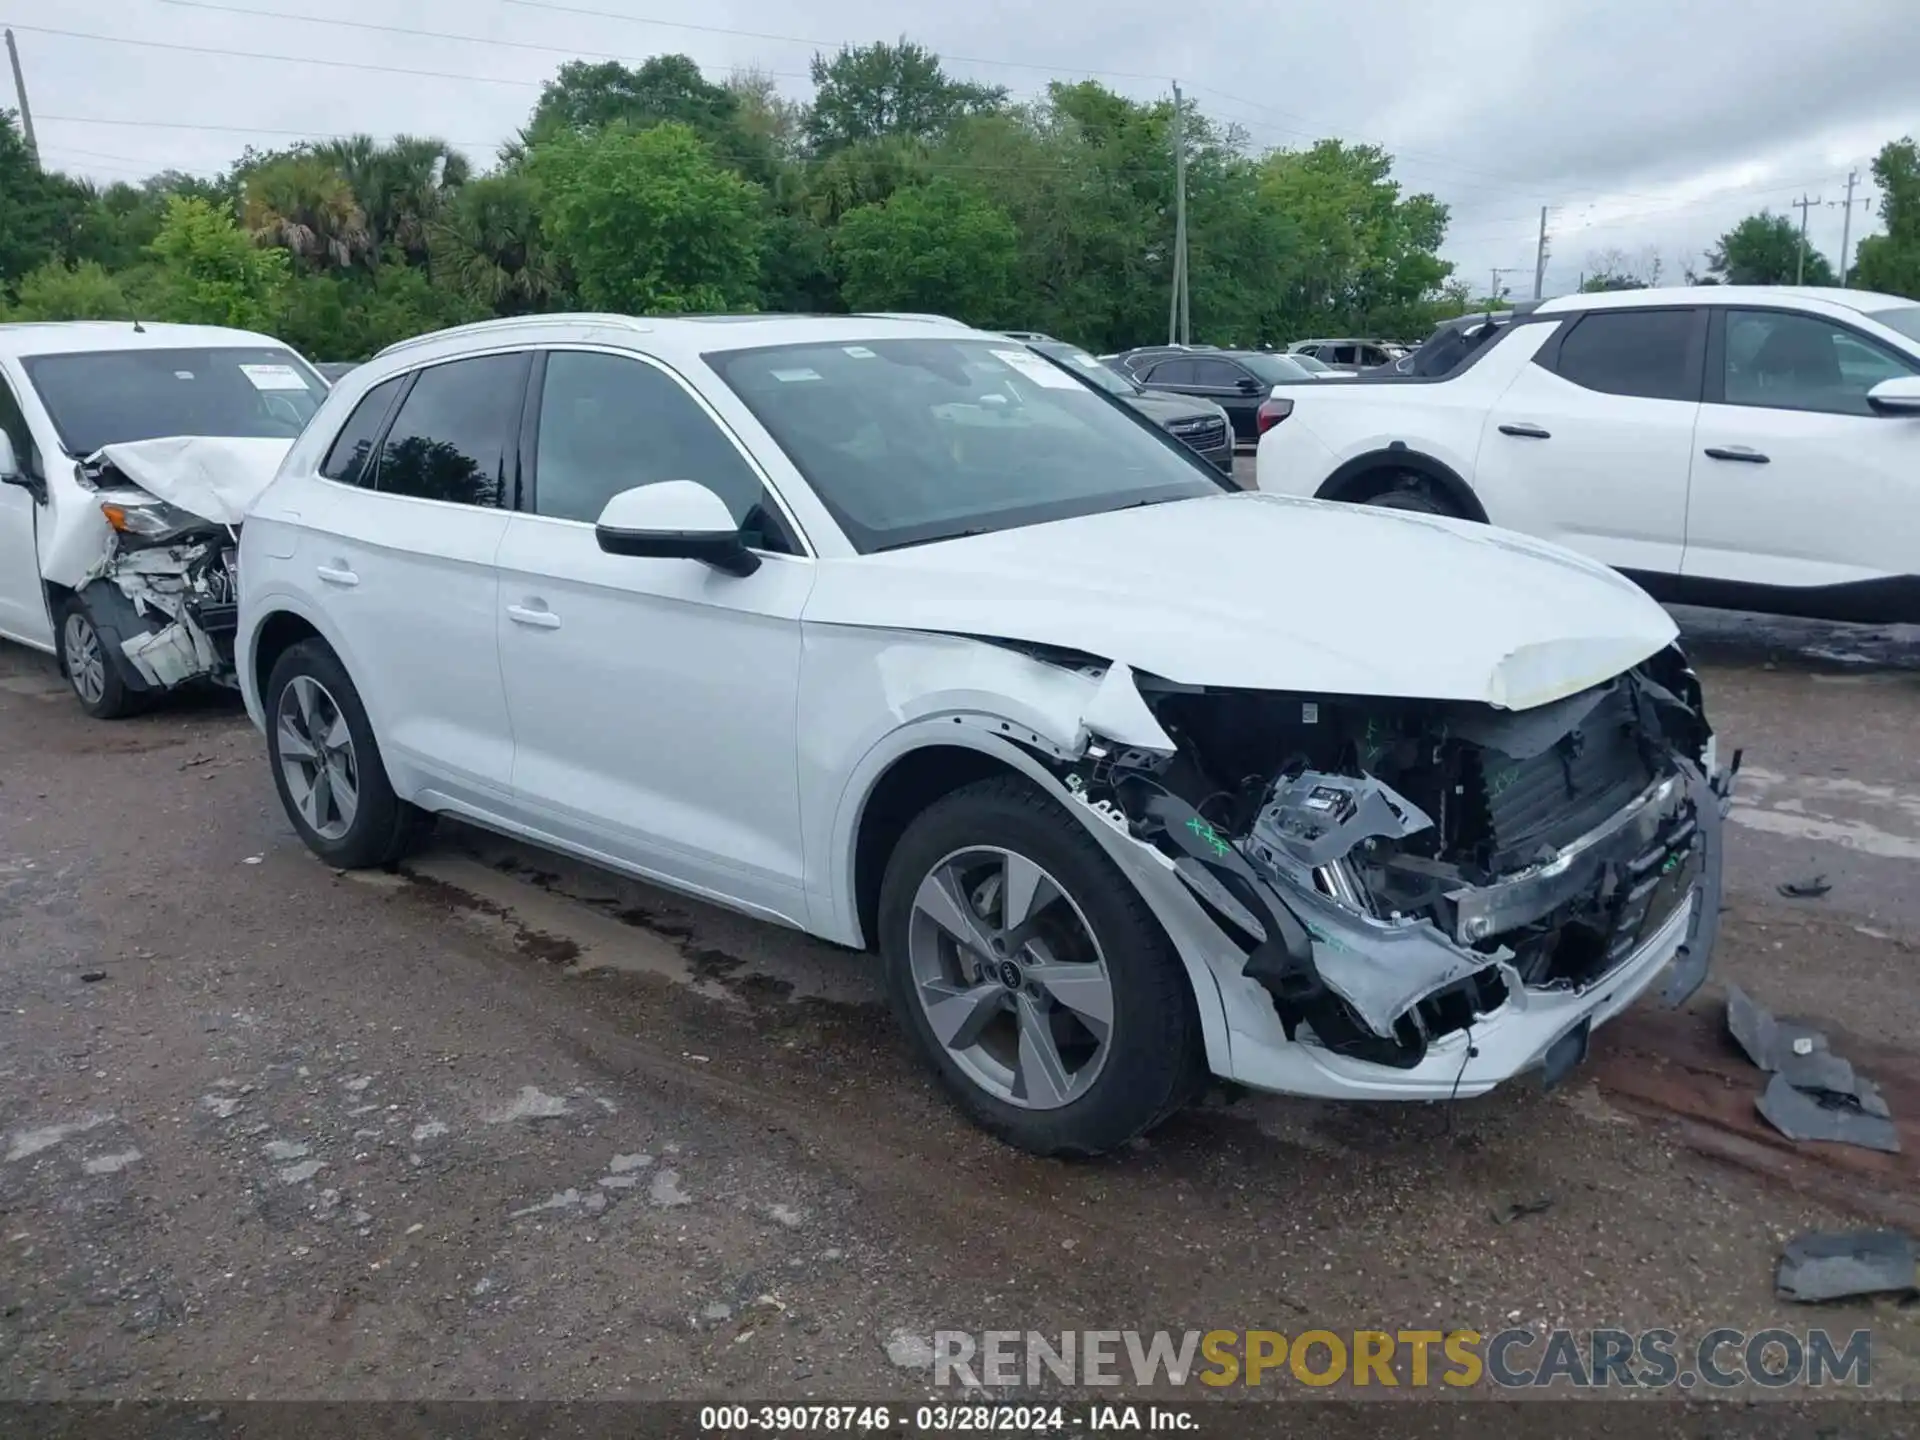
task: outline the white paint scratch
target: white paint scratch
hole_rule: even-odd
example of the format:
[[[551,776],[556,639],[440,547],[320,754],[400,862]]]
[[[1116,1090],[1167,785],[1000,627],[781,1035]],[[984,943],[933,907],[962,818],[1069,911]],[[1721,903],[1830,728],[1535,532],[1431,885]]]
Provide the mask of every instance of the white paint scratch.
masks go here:
[[[583,1199],[580,1191],[574,1187],[553,1195],[543,1202],[511,1212],[510,1218],[519,1218],[540,1213],[575,1209],[581,1206]]]

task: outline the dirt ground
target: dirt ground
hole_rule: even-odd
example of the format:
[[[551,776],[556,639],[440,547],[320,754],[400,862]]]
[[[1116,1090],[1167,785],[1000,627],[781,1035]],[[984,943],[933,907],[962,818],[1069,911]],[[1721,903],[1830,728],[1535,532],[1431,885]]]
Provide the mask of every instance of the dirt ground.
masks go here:
[[[1772,1273],[1783,1240],[1805,1226],[1920,1225],[1920,986],[1920,635],[1685,615],[1725,745],[1746,749],[1747,783],[1730,829],[1728,914],[1714,982],[1678,1015],[1642,1005],[1598,1035],[1587,1066],[1551,1095],[1529,1082],[1456,1106],[1376,1107],[1218,1094],[1117,1158],[1079,1166],[1039,1161],[1004,1150],[962,1123],[904,1051],[865,959],[450,825],[399,874],[338,875],[307,854],[278,810],[257,737],[231,702],[207,701],[112,725],[85,720],[41,658],[0,646],[0,1397],[430,1398],[647,1396],[840,1400],[929,1394],[924,1348],[934,1330],[1588,1328],[1873,1330],[1873,1394],[1920,1396],[1920,1314],[1881,1300],[1808,1310],[1775,1298]],[[1884,1089],[1906,1140],[1902,1156],[1787,1143],[1753,1116],[1759,1076],[1726,1046],[1719,1020],[1729,979],[1777,1010],[1811,1017]],[[1775,887],[1823,873],[1833,888],[1822,899],[1786,900]]]

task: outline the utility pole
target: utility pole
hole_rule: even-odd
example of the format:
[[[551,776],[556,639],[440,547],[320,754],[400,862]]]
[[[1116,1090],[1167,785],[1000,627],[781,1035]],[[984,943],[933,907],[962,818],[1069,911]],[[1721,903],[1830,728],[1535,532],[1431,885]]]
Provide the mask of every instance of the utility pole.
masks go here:
[[[1522,273],[1522,267],[1493,267],[1491,273],[1492,280],[1489,295],[1490,302],[1496,302],[1501,298],[1500,275]]]
[[[1857,170],[1851,170],[1847,178],[1846,199],[1844,203],[1843,234],[1841,253],[1842,262],[1839,283],[1842,288],[1846,287],[1851,262],[1850,243],[1851,222],[1853,199],[1858,177]]]
[[[1542,205],[1540,216],[1533,289],[1533,300],[1542,299],[1545,267],[1548,254],[1548,236],[1547,227],[1549,207]]]
[[[1803,191],[1803,198],[1790,204],[1802,211],[1796,268],[1796,286],[1803,284],[1807,239],[1808,216],[1811,206],[1822,202],[1816,199],[1809,199]]]
[[[1176,80],[1172,86],[1174,102],[1173,132],[1176,175],[1176,215],[1172,293],[1170,298],[1169,343],[1190,344],[1190,315],[1188,299],[1186,196],[1185,189],[1186,163],[1184,140],[1183,102],[1179,85]]]
[[[19,54],[13,31],[9,29],[4,33],[5,44],[9,55],[16,94],[18,98],[24,144],[31,162],[38,168],[39,160],[34,128]]]

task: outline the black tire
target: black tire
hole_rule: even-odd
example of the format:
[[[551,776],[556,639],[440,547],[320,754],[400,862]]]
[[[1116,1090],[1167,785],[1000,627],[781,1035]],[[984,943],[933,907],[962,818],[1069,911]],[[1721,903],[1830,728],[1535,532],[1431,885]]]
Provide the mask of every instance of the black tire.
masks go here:
[[[313,852],[336,869],[354,869],[389,866],[404,856],[418,841],[431,817],[394,794],[376,740],[356,688],[336,655],[322,640],[308,639],[291,646],[277,659],[261,698],[265,718],[270,767],[283,806],[296,831]],[[355,811],[343,835],[323,836],[303,815],[290,787],[281,749],[280,708],[290,687],[304,677],[317,682],[334,701],[349,730],[357,784]]]
[[[1208,1080],[1198,1016],[1186,970],[1151,911],[1091,836],[1050,798],[1016,776],[981,781],[942,798],[911,822],[889,860],[879,901],[879,938],[890,1004],[913,1045],[969,1118],[1008,1145],[1047,1157],[1087,1157],[1110,1151],[1161,1123],[1196,1098]],[[922,881],[947,856],[974,846],[998,847],[1027,857],[1056,878],[1080,908],[1106,959],[1113,1011],[1105,1062],[1085,1093],[1057,1109],[1030,1109],[1002,1100],[971,1080],[937,1039],[917,998],[906,944],[914,897]]]
[[[82,709],[94,719],[118,720],[138,713],[146,707],[146,695],[128,687],[84,600],[71,595],[60,605],[56,617],[56,638],[59,665]]]
[[[1412,472],[1401,472],[1387,477],[1363,502],[1369,505],[1426,514],[1463,518],[1459,507],[1442,494],[1431,480]]]

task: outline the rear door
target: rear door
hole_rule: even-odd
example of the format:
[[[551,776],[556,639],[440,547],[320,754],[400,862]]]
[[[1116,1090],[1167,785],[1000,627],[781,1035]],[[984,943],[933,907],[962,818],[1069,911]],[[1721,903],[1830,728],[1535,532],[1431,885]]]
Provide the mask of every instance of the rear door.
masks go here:
[[[1238,364],[1224,358],[1194,357],[1190,362],[1194,368],[1195,381],[1187,393],[1203,397],[1218,404],[1227,411],[1237,444],[1252,444],[1258,439],[1257,410],[1271,389]]]
[[[511,793],[512,744],[498,654],[497,624],[499,580],[493,565],[507,526],[516,483],[518,438],[530,356],[521,350],[444,361],[380,384],[364,397],[330,447],[318,477],[295,489],[276,487],[274,506],[294,513],[295,560],[348,651],[345,659],[376,723],[380,745],[403,796],[424,790],[495,814],[507,807]]]
[[[1867,402],[1867,392],[1881,380],[1920,373],[1920,363],[1849,325],[1811,312],[1753,307],[1715,310],[1706,391],[1694,448],[1684,572],[1691,577],[1798,589],[1845,585],[1920,572],[1920,417],[1878,415]]]
[[[43,649],[52,647],[53,633],[46,607],[35,537],[43,513],[29,490],[18,484],[0,485],[0,635]],[[41,458],[9,377],[0,372],[0,432],[9,436],[17,463],[26,473],[44,477]]]
[[[1563,323],[1492,406],[1482,430],[1473,483],[1496,521],[1567,545],[1623,570],[1679,575],[1686,536],[1688,491],[1695,425],[1699,415],[1705,345],[1706,312],[1692,307],[1592,310]]]

